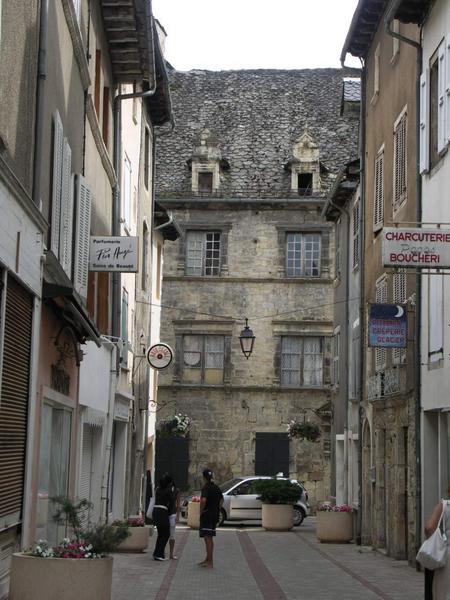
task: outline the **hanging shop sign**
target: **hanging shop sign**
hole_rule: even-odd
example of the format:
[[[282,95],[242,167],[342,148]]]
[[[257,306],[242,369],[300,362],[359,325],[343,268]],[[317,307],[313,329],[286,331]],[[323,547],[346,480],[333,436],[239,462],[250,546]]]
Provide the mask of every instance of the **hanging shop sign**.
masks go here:
[[[90,240],[89,271],[114,272],[138,272],[138,238],[126,236],[92,236]]]
[[[167,344],[163,343],[159,343],[154,345],[149,348],[146,355],[149,365],[155,369],[160,370],[167,368],[171,363],[173,359],[173,352],[171,348]]]
[[[382,246],[383,262],[384,266],[398,267],[427,268],[446,268],[450,267],[450,230],[440,229],[436,228],[432,229],[416,228],[384,228],[382,234]]]
[[[407,306],[394,304],[371,304],[369,308],[369,346],[381,348],[405,348],[407,344]]]

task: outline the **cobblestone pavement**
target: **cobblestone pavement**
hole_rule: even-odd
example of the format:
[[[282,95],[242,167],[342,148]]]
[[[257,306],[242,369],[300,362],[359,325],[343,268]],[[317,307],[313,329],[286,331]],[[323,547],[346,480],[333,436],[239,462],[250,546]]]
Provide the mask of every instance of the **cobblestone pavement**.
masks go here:
[[[152,560],[152,548],[155,538],[151,538],[148,552],[141,554],[115,554],[114,562],[113,600],[196,600],[210,598],[219,600],[423,600],[423,575],[401,561],[396,561],[368,548],[349,544],[319,544],[315,537],[315,519],[309,517],[302,526],[289,533],[266,532],[260,528],[225,527],[219,530],[215,542],[215,569],[198,568],[197,563],[204,558],[204,546],[197,533],[183,526],[177,527],[177,561],[156,562]]]

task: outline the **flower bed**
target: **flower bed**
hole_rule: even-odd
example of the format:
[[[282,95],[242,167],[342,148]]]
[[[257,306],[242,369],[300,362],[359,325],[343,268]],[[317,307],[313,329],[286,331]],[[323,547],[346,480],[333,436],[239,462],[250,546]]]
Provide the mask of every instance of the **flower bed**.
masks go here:
[[[158,424],[157,429],[157,435],[163,438],[172,437],[187,437],[189,433],[191,425],[191,418],[184,414],[179,413],[170,418],[162,421]]]
[[[302,439],[313,442],[317,442],[321,436],[320,427],[316,424],[309,421],[303,421],[303,422],[292,420],[287,424],[287,433],[290,438],[297,438]]]

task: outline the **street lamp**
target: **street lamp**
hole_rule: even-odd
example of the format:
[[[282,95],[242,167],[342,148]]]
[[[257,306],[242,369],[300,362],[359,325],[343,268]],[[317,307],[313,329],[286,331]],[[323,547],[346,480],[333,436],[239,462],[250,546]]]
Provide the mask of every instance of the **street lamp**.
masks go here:
[[[249,319],[245,318],[245,323],[246,323],[244,328],[241,332],[239,336],[240,343],[243,354],[248,359],[252,352],[255,339],[253,332],[248,325],[248,320]]]

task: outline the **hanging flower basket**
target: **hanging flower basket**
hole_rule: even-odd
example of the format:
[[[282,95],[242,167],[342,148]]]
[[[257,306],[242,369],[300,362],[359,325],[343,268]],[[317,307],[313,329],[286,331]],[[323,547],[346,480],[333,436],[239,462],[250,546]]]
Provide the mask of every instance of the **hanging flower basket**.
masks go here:
[[[191,419],[187,415],[179,413],[168,419],[161,421],[157,426],[157,433],[159,437],[164,438],[175,437],[179,437],[186,438],[189,433],[191,425]]]
[[[297,438],[302,439],[313,442],[317,442],[321,435],[320,429],[318,425],[309,421],[299,422],[301,421],[291,420],[287,426],[287,430],[289,438]]]

